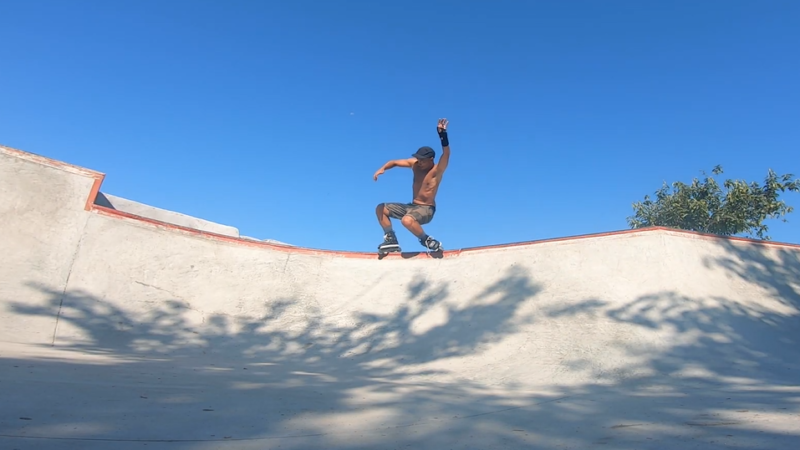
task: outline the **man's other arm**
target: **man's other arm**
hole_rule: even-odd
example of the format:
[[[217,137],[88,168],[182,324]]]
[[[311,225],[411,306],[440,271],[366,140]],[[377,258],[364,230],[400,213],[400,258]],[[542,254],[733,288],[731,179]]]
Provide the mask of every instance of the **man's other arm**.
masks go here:
[[[385,171],[395,167],[411,168],[416,160],[416,158],[409,158],[405,159],[401,159],[391,160],[385,163],[374,175],[374,180],[377,180],[378,176],[382,175]]]

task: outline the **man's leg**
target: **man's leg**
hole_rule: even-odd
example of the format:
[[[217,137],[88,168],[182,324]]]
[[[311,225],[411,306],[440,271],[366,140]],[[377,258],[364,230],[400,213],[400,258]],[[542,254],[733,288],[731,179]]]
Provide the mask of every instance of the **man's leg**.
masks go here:
[[[394,218],[398,219],[404,216],[407,212],[405,205],[398,203],[382,203],[376,206],[376,214],[379,222],[384,232],[384,240],[379,246],[379,250],[395,250],[400,248],[394,231],[392,225],[390,218]]]
[[[406,228],[419,239],[423,239],[427,236],[418,220],[410,214],[404,215],[401,220],[401,224]]]
[[[407,214],[408,210],[407,205],[400,203],[379,203],[376,208],[376,215],[380,224],[383,229],[384,233],[394,233],[390,218],[400,219]]]
[[[407,229],[417,237],[422,245],[430,249],[438,249],[441,244],[426,234],[422,226],[424,224],[430,223],[433,218],[435,211],[434,207],[420,205],[416,205],[409,208],[407,213],[402,217],[401,222]]]
[[[379,223],[383,229],[384,233],[388,233],[393,232],[390,217],[390,212],[385,203],[377,204],[376,213]]]

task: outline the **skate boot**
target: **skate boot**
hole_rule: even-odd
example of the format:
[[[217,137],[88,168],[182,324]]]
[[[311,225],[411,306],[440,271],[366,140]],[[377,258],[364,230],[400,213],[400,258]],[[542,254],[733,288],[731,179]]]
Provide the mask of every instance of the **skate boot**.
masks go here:
[[[436,252],[441,251],[442,247],[441,243],[429,235],[426,239],[420,239],[420,243],[424,246],[431,251]]]
[[[399,252],[400,248],[395,233],[388,233],[384,235],[384,240],[378,247],[378,252],[381,254],[386,254],[390,252]]]

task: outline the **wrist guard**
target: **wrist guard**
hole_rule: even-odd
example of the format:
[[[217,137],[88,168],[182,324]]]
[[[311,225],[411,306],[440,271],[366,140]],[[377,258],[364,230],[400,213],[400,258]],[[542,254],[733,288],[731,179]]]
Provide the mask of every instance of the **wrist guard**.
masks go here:
[[[438,132],[440,139],[442,147],[444,147],[449,146],[449,142],[447,134],[447,131],[443,130]]]

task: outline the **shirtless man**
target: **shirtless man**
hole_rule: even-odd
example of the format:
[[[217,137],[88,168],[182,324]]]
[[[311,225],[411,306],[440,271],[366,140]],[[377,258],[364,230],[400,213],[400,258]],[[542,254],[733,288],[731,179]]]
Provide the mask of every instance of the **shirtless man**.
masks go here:
[[[437,129],[442,147],[442,155],[439,160],[438,164],[434,163],[435,151],[427,146],[420,147],[411,158],[387,161],[374,175],[375,182],[386,170],[396,167],[411,168],[413,173],[412,198],[412,203],[382,203],[376,206],[377,218],[384,231],[384,241],[378,248],[380,252],[386,252],[399,251],[400,249],[390,218],[400,219],[401,223],[418,238],[421,244],[432,251],[437,251],[441,249],[441,243],[425,233],[421,226],[428,223],[432,220],[436,210],[435,198],[444,173],[449,162],[450,152],[447,130],[448,121],[444,119],[439,119]]]

